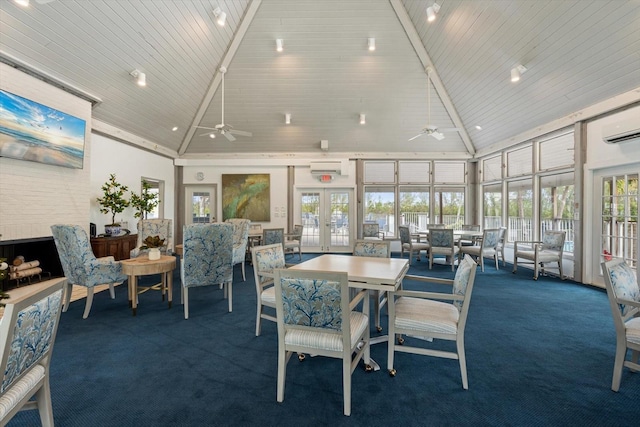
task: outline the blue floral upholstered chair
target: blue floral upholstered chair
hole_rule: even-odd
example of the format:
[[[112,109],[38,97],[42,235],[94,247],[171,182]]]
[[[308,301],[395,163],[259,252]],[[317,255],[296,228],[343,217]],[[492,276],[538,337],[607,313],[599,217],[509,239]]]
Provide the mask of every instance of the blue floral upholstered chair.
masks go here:
[[[137,234],[138,238],[136,247],[130,251],[130,257],[135,258],[142,254],[148,253],[148,249],[141,249],[146,238],[158,236],[159,238],[164,240],[164,244],[160,249],[161,253],[166,254],[173,254],[173,243],[172,234],[173,228],[171,219],[145,219],[138,221],[137,227]]]
[[[454,238],[453,229],[438,229],[434,228],[429,230],[429,268],[432,269],[434,255],[444,255],[450,264],[453,272],[455,268],[455,260],[461,247],[456,242]]]
[[[627,367],[635,372],[640,371],[640,364],[638,364],[638,357],[640,353],[640,291],[637,279],[637,273],[622,258],[602,263],[607,293],[611,308],[616,332],[616,350],[611,390],[618,392],[620,386],[623,368]],[[626,360],[627,349],[631,350],[632,355],[631,360]]]
[[[183,247],[183,261],[181,266],[182,292],[182,301],[184,305],[185,320],[189,318],[188,291],[191,287],[214,285],[223,285],[224,298],[228,298],[228,311],[232,312],[233,251],[233,225],[226,223],[214,223],[212,224],[197,224],[185,225],[183,231],[184,240]]]
[[[495,260],[496,270],[499,270],[498,254],[499,252],[497,247],[500,241],[500,235],[503,234],[502,229],[484,229],[482,238],[479,241],[479,246],[463,246],[460,250],[460,257],[467,254],[475,258],[480,264],[482,273],[484,270],[484,257],[491,257]]]
[[[369,304],[366,291],[360,291],[354,300],[349,301],[348,277],[346,272],[299,271],[288,269],[277,269],[275,273],[275,285],[278,337],[277,402],[284,402],[286,366],[293,352],[306,353],[335,358],[342,359],[343,405],[344,415],[351,415],[351,375],[360,360],[364,357],[365,369],[371,372],[370,359],[368,314]],[[360,312],[353,309],[363,301],[364,312]]]
[[[391,254],[390,241],[374,240],[356,240],[353,252],[353,256],[362,256],[386,258],[390,258]],[[382,332],[381,321],[381,310],[387,302],[387,292],[379,290],[372,290],[371,294],[374,298],[375,325],[378,332]]]
[[[281,269],[286,267],[283,249],[281,244],[275,244],[259,246],[251,248],[255,282],[256,288],[257,310],[256,317],[256,336],[261,335],[261,319],[264,319],[276,322],[275,314],[269,314],[264,311],[265,307],[269,307],[275,311],[276,304],[275,297],[275,289],[273,285],[273,277],[275,269]]]
[[[302,260],[301,253],[301,246],[302,238],[304,227],[303,225],[294,225],[294,229],[292,233],[285,236],[286,238],[284,245],[285,254],[298,252],[300,261]]]
[[[513,273],[517,272],[518,258],[522,258],[527,260],[534,265],[534,275],[533,279],[537,281],[539,267],[544,275],[544,263],[557,262],[559,271],[560,278],[564,280],[562,263],[563,257],[563,251],[566,234],[566,231],[560,231],[546,230],[541,241],[514,241],[514,254]]]
[[[401,257],[403,257],[406,250],[409,254],[409,263],[411,266],[412,257],[413,253],[417,253],[418,261],[420,258],[420,252],[423,251],[428,252],[429,248],[429,243],[424,243],[416,242],[412,240],[410,230],[408,226],[399,226],[399,232],[401,244]]]
[[[233,235],[233,265],[241,264],[242,276],[243,281],[246,281],[245,270],[245,261],[247,253],[247,249],[248,239],[250,220],[238,218],[228,218],[225,222],[232,224],[234,228]]]
[[[273,228],[271,229],[263,229],[262,245],[268,245],[276,243],[280,243],[283,247],[284,252],[284,228]]]
[[[59,225],[51,225],[52,232],[63,270],[67,280],[63,312],[66,312],[69,306],[73,285],[83,286],[87,288],[87,295],[83,319],[88,317],[92,304],[95,285],[109,285],[111,299],[115,299],[115,292],[114,285],[122,283],[128,278],[122,272],[121,264],[111,256],[96,258],[93,252],[85,230],[77,225]]]
[[[407,290],[407,286],[391,295],[388,306],[389,314],[388,368],[390,376],[395,376],[394,361],[395,352],[404,352],[459,360],[463,388],[468,390],[464,336],[465,328],[476,271],[477,264],[467,254],[459,264],[453,280],[409,275],[405,276],[405,280],[411,280],[444,284],[451,286],[451,293],[441,293]],[[438,339],[456,341],[456,351],[445,351],[441,349],[429,348],[415,344],[410,345],[398,335],[398,346],[394,337],[397,335],[405,334],[415,339],[429,340]],[[451,300],[446,302],[440,300]]]
[[[378,223],[363,223],[363,239],[368,239],[379,240],[383,238],[384,234],[380,231],[380,227]]]
[[[10,291],[10,297],[7,301],[0,327],[0,370],[2,377],[0,387],[0,425],[5,426],[18,411],[33,409],[38,409],[42,426],[53,426],[54,422],[49,377],[51,356],[58,327],[64,292],[63,286],[67,279],[57,278]]]

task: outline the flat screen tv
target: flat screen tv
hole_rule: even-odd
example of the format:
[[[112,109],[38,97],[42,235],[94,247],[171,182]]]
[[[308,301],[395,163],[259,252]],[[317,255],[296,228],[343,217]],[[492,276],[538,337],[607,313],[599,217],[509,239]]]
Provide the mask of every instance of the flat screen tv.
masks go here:
[[[0,157],[19,159],[72,168],[83,169],[86,121],[6,91],[0,89]]]

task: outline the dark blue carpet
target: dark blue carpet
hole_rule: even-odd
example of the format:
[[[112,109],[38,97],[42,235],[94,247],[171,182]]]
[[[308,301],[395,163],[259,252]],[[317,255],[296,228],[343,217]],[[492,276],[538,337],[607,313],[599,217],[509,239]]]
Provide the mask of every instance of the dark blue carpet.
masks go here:
[[[462,390],[458,361],[405,354],[396,354],[397,377],[391,379],[386,371],[386,344],[373,345],[371,355],[383,368],[371,374],[357,368],[353,375],[352,417],[342,416],[341,361],[318,357],[300,363],[293,357],[288,366],[284,403],[276,403],[277,331],[276,324],[264,320],[262,336],[254,337],[256,297],[251,266],[247,266],[247,282],[241,282],[239,266],[235,270],[234,311],[230,314],[217,286],[190,290],[190,320],[184,320],[178,289],[174,290],[174,307],[169,310],[156,291],[141,294],[137,317],[131,317],[124,286],[116,289],[117,300],[110,300],[106,291],[96,295],[89,319],[82,320],[84,301],[74,302],[62,318],[52,359],[51,376],[54,417],[57,426],[331,426],[526,425],[530,426],[565,425],[620,426],[637,425],[640,412],[640,375],[624,370],[620,392],[610,391],[615,348],[614,326],[605,292],[548,276],[533,282],[531,270],[523,268],[514,276],[510,265],[497,271],[489,266],[483,274],[478,269],[466,332],[466,342],[469,391]],[[413,265],[409,273],[453,278],[450,267],[435,264],[432,271],[424,260]],[[25,411],[16,416],[9,426],[39,426],[37,411]],[[441,342],[433,344],[452,347],[453,343]],[[415,284],[407,281],[405,288],[413,288]],[[297,256],[286,259],[295,262]]]

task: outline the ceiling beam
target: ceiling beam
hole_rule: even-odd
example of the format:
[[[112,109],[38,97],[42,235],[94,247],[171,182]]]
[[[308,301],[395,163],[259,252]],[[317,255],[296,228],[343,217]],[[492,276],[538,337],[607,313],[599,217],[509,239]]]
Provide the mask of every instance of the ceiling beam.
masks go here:
[[[174,159],[178,157],[178,153],[177,152],[166,147],[158,144],[109,124],[92,118],[91,123],[91,132],[92,132],[112,138],[129,145],[167,157]]]
[[[230,63],[235,55],[260,5],[263,0],[252,0],[248,7],[246,12],[231,42],[227,51],[223,57],[215,73],[207,91],[200,104],[192,122],[178,150],[179,155],[184,154],[188,147],[196,131],[195,126],[199,125],[201,120],[210,104],[221,82],[221,77],[220,68],[223,67],[229,68]]]
[[[457,128],[461,129],[459,132],[469,154],[474,155],[476,151],[463,123],[440,78],[434,65],[429,56],[415,27],[404,6],[400,0],[389,0],[408,38],[421,62],[426,74],[431,67],[430,77],[435,89],[439,96],[452,121]]]

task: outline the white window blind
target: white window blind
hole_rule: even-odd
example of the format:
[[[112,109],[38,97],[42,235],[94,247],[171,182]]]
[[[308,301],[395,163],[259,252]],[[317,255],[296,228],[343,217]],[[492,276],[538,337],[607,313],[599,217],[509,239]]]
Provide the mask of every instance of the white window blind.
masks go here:
[[[483,160],[482,165],[482,181],[485,182],[490,181],[494,181],[502,179],[502,156],[497,156]]]
[[[574,132],[566,134],[544,141],[540,143],[540,170],[547,170],[562,167],[568,167],[574,165]]]
[[[507,153],[507,175],[510,177],[533,173],[532,172],[532,146],[530,145],[517,150],[511,151]]]
[[[466,162],[435,162],[434,167],[434,181],[437,183],[465,183],[466,167]]]
[[[366,161],[364,164],[364,183],[395,183],[395,161]]]
[[[399,183],[426,183],[430,182],[430,161],[399,161]]]

